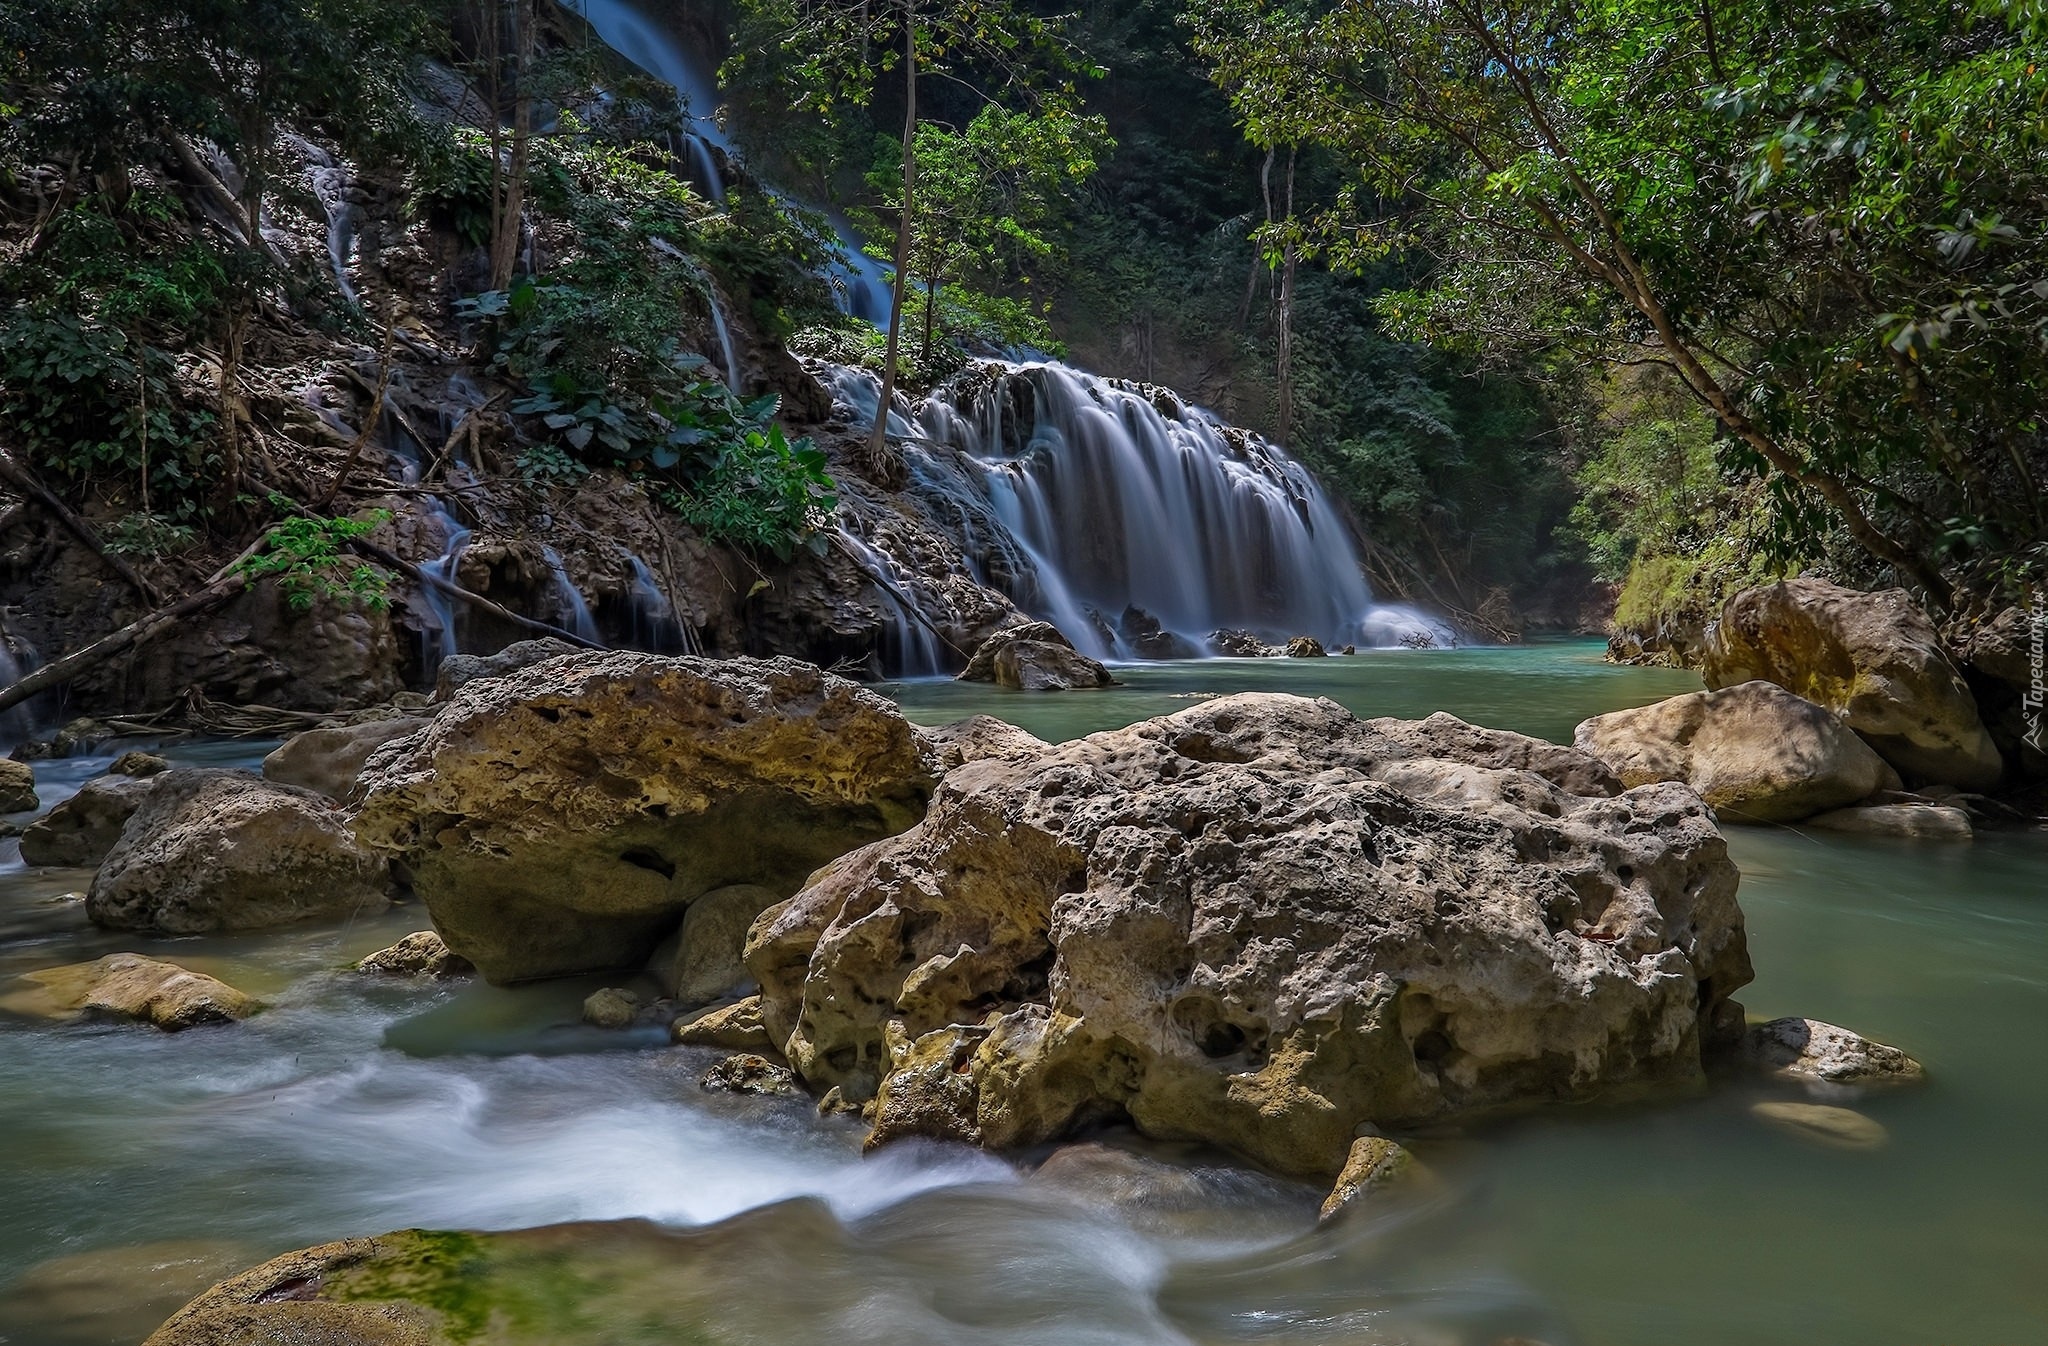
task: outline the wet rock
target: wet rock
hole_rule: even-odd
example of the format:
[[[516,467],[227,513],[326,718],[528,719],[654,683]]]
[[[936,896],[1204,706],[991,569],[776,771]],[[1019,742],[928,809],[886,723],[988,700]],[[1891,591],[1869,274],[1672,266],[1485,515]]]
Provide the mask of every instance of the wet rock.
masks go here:
[[[1363,1136],[1354,1140],[1338,1177],[1320,1209],[1320,1219],[1328,1222],[1347,1210],[1354,1209],[1383,1193],[1417,1181],[1423,1172],[1411,1152],[1394,1141],[1379,1136]]]
[[[0,757],[0,813],[20,813],[33,811],[41,806],[36,794],[34,770],[28,763]]]
[[[435,702],[446,703],[460,688],[480,679],[501,677],[524,670],[542,662],[565,655],[579,653],[581,648],[565,640],[552,636],[518,641],[492,655],[456,654],[443,659],[436,670]]]
[[[25,974],[22,979],[33,987],[0,998],[0,1009],[61,1019],[84,1017],[138,1021],[171,1032],[206,1024],[228,1023],[247,1018],[261,1007],[256,1000],[214,978],[134,953],[116,953],[94,961]]]
[[[171,769],[171,763],[164,757],[139,750],[132,750],[122,754],[107,768],[110,774],[139,778],[157,775]]]
[[[692,904],[710,890],[744,882],[789,894],[822,862],[909,826],[921,815],[937,769],[931,750],[891,702],[794,660],[670,658],[631,653],[584,653],[463,686],[425,732],[385,747],[367,765],[354,827],[366,843],[403,860],[445,940],[493,982],[644,965]]]
[[[1068,638],[1049,622],[1034,621],[1005,628],[988,637],[974,653],[958,679],[966,681],[985,681],[1020,690],[1041,691],[1113,686],[1114,680],[1102,664],[1074,650]]]
[[[89,918],[102,927],[183,934],[267,928],[315,917],[350,915],[383,908],[387,902],[388,874],[384,861],[357,843],[342,815],[320,794],[267,782],[249,772],[188,768],[149,778],[149,789],[95,875],[85,904]]]
[[[1272,657],[1278,655],[1280,651],[1249,631],[1234,629],[1220,629],[1209,633],[1208,642],[1212,650],[1218,655],[1228,657]]]
[[[1961,673],[1947,655],[1929,619],[1904,590],[1863,593],[1816,579],[1799,578],[1740,592],[1730,599],[1707,636],[1701,671],[1710,690],[1761,678],[1827,708],[1865,739],[1911,783],[1942,782],[1980,791],[1998,784],[2004,765]]]
[[[347,799],[370,756],[383,746],[418,731],[431,722],[431,716],[406,716],[335,727],[317,728],[292,736],[262,760],[262,775],[270,781],[312,790],[336,800]]]
[[[1200,1170],[1091,1140],[1065,1145],[1054,1151],[1030,1176],[1033,1184],[1060,1189],[1125,1212],[1180,1213],[1195,1211],[1213,1202],[1217,1194]]]
[[[1644,707],[1593,717],[1577,726],[1574,746],[1600,760],[1630,787],[1654,781],[1683,781],[1725,816],[1751,822],[1793,822],[1858,801],[1897,782],[1881,758],[1826,709],[1761,679],[1718,690],[1685,694]]]
[[[1960,807],[1937,804],[1886,803],[1831,810],[1806,820],[1807,827],[1862,834],[1946,841],[1968,841],[1973,839],[1974,831],[1969,814]]]
[[[1116,633],[1123,647],[1136,657],[1148,660],[1183,660],[1201,657],[1201,652],[1191,642],[1174,632],[1166,629],[1157,617],[1134,606],[1127,606],[1119,619]]]
[[[780,1044],[773,1039],[763,1020],[760,996],[755,995],[726,1006],[713,1009],[686,1020],[679,1019],[671,1026],[671,1038],[677,1045],[712,1047],[760,1055],[780,1055]]]
[[[607,987],[594,992],[584,1000],[581,1010],[582,1021],[594,1027],[613,1029],[629,1027],[637,1016],[641,1003],[637,995],[625,988]]]
[[[1294,658],[1317,657],[1327,657],[1327,651],[1319,640],[1308,636],[1296,636],[1287,641],[1284,651],[1286,657]]]
[[[144,778],[108,775],[87,782],[79,791],[23,830],[20,854],[26,864],[53,867],[92,867],[101,863],[119,840],[126,823],[155,787],[160,777]]]
[[[949,772],[917,828],[837,860],[755,926],[747,961],[763,985],[764,1018],[808,1086],[874,1107],[876,1135],[940,1134],[1002,1148],[1044,1142],[1092,1118],[1127,1116],[1147,1136],[1219,1143],[1279,1172],[1327,1177],[1341,1169],[1360,1125],[1398,1126],[1543,1101],[1697,1081],[1702,1039],[1727,1020],[1728,996],[1750,977],[1732,866],[1706,807],[1685,787],[1660,783],[1618,795],[1575,795],[1537,774],[1427,756],[1428,734],[1391,734],[1324,700],[1246,693],[1020,758],[987,758]]]
[[[1856,1111],[1834,1106],[1784,1101],[1770,1101],[1754,1104],[1750,1110],[1753,1115],[1774,1126],[1798,1136],[1837,1148],[1867,1150],[1880,1148],[1888,1142],[1888,1132],[1880,1123]]]
[[[996,756],[1034,755],[1050,745],[1024,730],[992,716],[977,715],[923,732],[936,752],[942,769],[949,770],[968,762]]]
[[[10,755],[10,760],[29,761],[66,758],[91,753],[104,741],[115,736],[114,731],[102,722],[85,716],[69,721],[48,739],[25,742],[17,746]]]
[[[757,1054],[739,1054],[721,1060],[702,1075],[699,1082],[701,1088],[711,1091],[763,1096],[784,1096],[798,1094],[800,1088],[793,1072]]]
[[[1750,1027],[1744,1038],[1744,1056],[1759,1069],[1783,1078],[1843,1086],[1864,1086],[1919,1082],[1926,1076],[1923,1066],[1900,1049],[1870,1040],[1842,1027],[1810,1019],[1789,1016]]]
[[[742,884],[715,889],[692,901],[686,909],[680,929],[656,951],[648,966],[665,994],[686,1006],[702,1005],[754,987],[742,959],[749,927],[759,914],[782,899],[780,894],[760,886]]]
[[[423,977],[437,979],[450,979],[472,975],[476,971],[471,963],[450,951],[438,933],[428,930],[410,934],[391,946],[368,955],[355,964],[355,971],[390,977]]]

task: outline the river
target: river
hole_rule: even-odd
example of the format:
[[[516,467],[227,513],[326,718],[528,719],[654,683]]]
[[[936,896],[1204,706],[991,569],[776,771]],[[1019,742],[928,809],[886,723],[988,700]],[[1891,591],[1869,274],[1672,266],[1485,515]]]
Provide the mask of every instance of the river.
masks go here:
[[[1419,1147],[1446,1182],[1437,1200],[1319,1237],[1312,1232],[1317,1193],[1193,1156],[1210,1195],[1198,1208],[1138,1209],[1027,1179],[1007,1161],[944,1146],[897,1146],[863,1160],[856,1126],[818,1120],[805,1103],[703,1094],[694,1077],[713,1056],[665,1048],[658,1034],[608,1035],[576,1024],[576,1003],[598,980],[507,990],[371,984],[337,969],[427,921],[408,907],[346,926],[143,946],[263,995],[273,1007],[245,1025],[183,1033],[0,1020],[0,1336],[14,1346],[136,1341],[200,1285],[279,1250],[406,1226],[495,1228],[636,1216],[685,1227],[732,1220],[733,1264],[707,1299],[703,1327],[668,1339],[760,1343],[1221,1343],[1612,1346],[2019,1346],[2048,1338],[2048,1173],[2036,1140],[2048,1085],[2048,833],[1985,833],[1972,845],[1932,846],[1777,829],[1730,828],[1758,978],[1740,997],[1753,1015],[1821,1017],[1907,1048],[1929,1067],[1928,1086],[1854,1103],[1891,1133],[1878,1151],[1827,1150],[1757,1123],[1747,1106],[1768,1090],[1734,1079],[1675,1103],[1543,1113]],[[1574,643],[1502,650],[1393,651],[1322,660],[1221,661],[1122,668],[1120,689],[1035,697],[935,681],[885,687],[924,722],[993,712],[1047,737],[1076,736],[1249,687],[1329,696],[1363,714],[1452,713],[1561,740],[1581,717],[1696,687],[1689,675],[1604,665],[1595,645]],[[0,996],[13,974],[139,945],[89,930],[67,893],[87,875],[0,865]],[[45,765],[46,800],[105,765],[100,759]],[[206,745],[177,753],[187,760],[250,760],[247,745]],[[597,1330],[591,1340],[640,1340],[644,1325]]]

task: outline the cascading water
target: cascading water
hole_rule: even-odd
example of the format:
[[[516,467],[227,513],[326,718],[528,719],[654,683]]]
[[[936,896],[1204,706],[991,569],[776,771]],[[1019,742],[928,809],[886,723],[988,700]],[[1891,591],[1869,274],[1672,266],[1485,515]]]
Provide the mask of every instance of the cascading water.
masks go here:
[[[1310,473],[1274,445],[1158,390],[1112,382],[1051,362],[982,365],[915,408],[901,402],[890,413],[891,430],[907,438],[912,471],[926,491],[955,499],[962,517],[996,521],[1008,535],[1008,563],[1010,596],[1025,608],[1058,624],[1079,647],[1106,659],[1139,653],[1132,637],[1155,621],[1199,650],[1218,629],[1245,629],[1273,639],[1305,634],[1336,644],[1455,644],[1455,633],[1440,622],[1373,600],[1352,534]],[[857,420],[872,421],[879,392],[871,376],[835,369],[827,380]]]
[[[593,613],[587,601],[569,576],[562,557],[553,547],[544,547],[543,555],[550,568],[562,607],[562,621],[564,626],[580,637],[593,642],[599,641],[600,637]]]
[[[883,665],[900,677],[912,678],[942,675],[946,667],[937,636],[917,612],[915,600],[908,595],[904,578],[892,558],[843,525],[836,537],[875,582],[885,620],[880,655]]]

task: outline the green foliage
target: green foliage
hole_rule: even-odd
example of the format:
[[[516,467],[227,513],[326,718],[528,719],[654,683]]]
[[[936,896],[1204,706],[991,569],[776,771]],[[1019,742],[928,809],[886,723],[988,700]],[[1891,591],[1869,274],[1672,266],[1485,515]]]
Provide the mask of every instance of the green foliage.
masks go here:
[[[1945,0],[1755,7],[1716,1],[1679,10],[1647,0],[1501,2],[1421,8],[1396,0],[1305,8],[1263,0],[1230,0],[1190,11],[1191,30],[1256,140],[1325,147],[1352,168],[1351,187],[1302,226],[1302,243],[1342,266],[1421,251],[1437,261],[1426,288],[1388,299],[1384,310],[1408,331],[1494,354],[1666,362],[1729,432],[1726,462],[1763,482],[1778,545],[1813,548],[1833,529],[1940,598],[1935,562],[1944,536],[2008,546],[2041,533],[2048,381],[2038,377],[2048,329],[2048,154],[2048,81],[2039,76],[2039,5]]]
[[[701,469],[686,483],[663,492],[668,503],[709,538],[790,559],[801,544],[821,554],[826,539],[820,530],[838,501],[824,454],[806,438],[790,443],[780,427],[763,418],[705,448]]]
[[[252,582],[266,577],[275,580],[293,611],[307,611],[319,597],[345,603],[360,602],[373,609],[384,609],[389,578],[382,570],[342,554],[347,541],[367,534],[391,517],[389,511],[375,510],[365,518],[292,516],[272,526],[265,536],[265,549],[238,562],[234,570]],[[273,507],[288,509],[292,502],[273,496]]]

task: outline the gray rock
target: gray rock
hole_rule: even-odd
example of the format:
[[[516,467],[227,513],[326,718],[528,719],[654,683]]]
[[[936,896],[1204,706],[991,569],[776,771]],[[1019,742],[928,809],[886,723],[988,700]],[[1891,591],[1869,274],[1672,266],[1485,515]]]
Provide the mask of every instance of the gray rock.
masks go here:
[[[1034,755],[1049,746],[1045,741],[1007,722],[988,715],[976,715],[923,732],[935,750],[943,769],[949,770],[968,762],[995,756]]]
[[[1768,681],[1756,680],[1719,690],[1685,694],[1647,706],[1594,717],[1577,726],[1574,746],[1602,761],[1628,786],[1657,781],[1684,781],[1724,816],[1751,822],[1792,822],[1855,802],[1898,782],[1881,758],[1829,711]]]
[[[776,1064],[765,1057],[753,1054],[738,1054],[718,1062],[700,1077],[700,1086],[704,1090],[763,1096],[795,1095],[801,1091],[794,1073],[785,1066]]]
[[[107,768],[110,774],[140,778],[156,775],[171,769],[171,763],[164,757],[139,750],[130,750],[119,757]]]
[[[98,869],[86,899],[87,916],[98,926],[182,934],[267,928],[315,917],[352,915],[385,907],[389,879],[385,861],[357,844],[341,814],[321,795],[265,781],[249,772],[185,768],[148,779],[149,793],[129,818],[119,840]]]
[[[308,730],[288,739],[263,759],[262,774],[269,780],[318,792],[336,800],[346,800],[370,757],[381,747],[419,731],[432,721],[430,716],[404,716],[349,725]]]
[[[456,654],[443,659],[436,671],[435,702],[446,703],[462,687],[475,680],[499,677],[518,672],[553,658],[583,652],[577,645],[551,636],[515,642],[493,655]]]
[[[23,829],[20,852],[26,864],[51,867],[90,867],[99,865],[116,845],[129,818],[154,789],[161,777],[140,778],[108,775],[87,782],[78,792]]]
[[[1114,680],[1101,663],[1075,650],[1066,636],[1049,622],[1031,621],[1004,628],[989,636],[975,651],[958,680],[990,682],[1020,690],[1045,691],[1114,686]]]
[[[1428,756],[1429,735],[1388,733],[1325,700],[1247,693],[1024,757],[984,758],[948,773],[918,827],[837,860],[755,926],[747,961],[763,985],[764,1021],[808,1086],[873,1108],[874,1136],[941,1135],[1003,1148],[1045,1142],[1092,1116],[1126,1115],[1148,1136],[1220,1143],[1278,1172],[1329,1177],[1342,1168],[1360,1126],[1395,1127],[1547,1101],[1694,1083],[1702,1077],[1701,1044],[1729,1022],[1731,993],[1750,978],[1733,864],[1704,804],[1684,786],[1657,783],[1617,795],[1575,795],[1533,772],[1458,762],[1470,739],[1445,724],[1441,756]],[[1599,780],[1590,762],[1566,775]]]
[[[1862,1086],[1920,1082],[1926,1076],[1923,1066],[1900,1049],[1870,1040],[1841,1027],[1810,1019],[1788,1016],[1751,1027],[1744,1038],[1744,1054],[1759,1069],[1782,1078],[1842,1086]]]
[[[1975,832],[1969,814],[1961,808],[1942,804],[1883,803],[1832,810],[1805,820],[1808,827],[1852,833],[1943,841],[1971,841]]]
[[[581,1018],[587,1024],[604,1029],[620,1029],[630,1026],[637,1016],[641,1003],[639,997],[631,991],[623,988],[607,987],[591,993],[582,1003]]]
[[[464,685],[424,732],[386,746],[366,766],[354,826],[365,843],[403,861],[443,938],[493,982],[644,965],[702,894],[742,882],[789,894],[823,861],[907,827],[921,815],[936,773],[932,751],[890,701],[794,660],[671,658],[631,653],[585,653]]]
[[[712,890],[687,905],[680,930],[658,949],[648,965],[665,994],[685,1006],[696,1006],[753,990],[753,982],[742,960],[749,928],[760,913],[781,900],[782,895],[757,885],[740,884]]]

